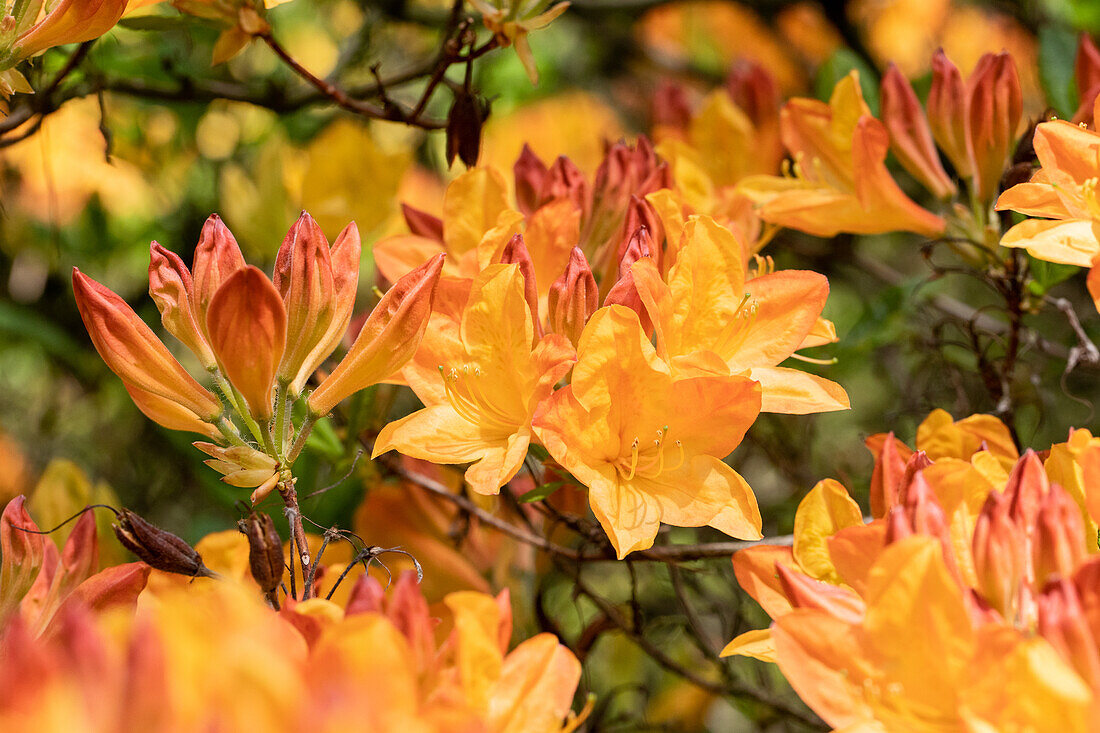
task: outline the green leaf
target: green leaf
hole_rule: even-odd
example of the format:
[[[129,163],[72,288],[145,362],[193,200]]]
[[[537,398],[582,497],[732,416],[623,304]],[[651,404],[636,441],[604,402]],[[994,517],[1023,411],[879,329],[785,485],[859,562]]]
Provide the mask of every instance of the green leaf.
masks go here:
[[[1073,116],[1079,104],[1074,75],[1077,40],[1076,35],[1071,29],[1053,24],[1046,24],[1039,28],[1039,49],[1038,60],[1040,81],[1049,103],[1057,112],[1060,117],[1067,119]]]
[[[859,72],[860,86],[864,99],[873,114],[877,116],[879,111],[879,79],[875,70],[861,57],[846,47],[842,47],[837,49],[821,67],[814,83],[815,96],[824,101],[828,101],[836,84],[854,69]]]
[[[532,503],[546,498],[563,486],[567,485],[567,482],[561,481],[546,483],[520,496],[519,501],[525,503]]]
[[[1056,285],[1074,276],[1081,268],[1076,266],[1049,262],[1035,258],[1028,254],[1029,264],[1032,280],[1029,284],[1031,291],[1037,295],[1041,295]]]

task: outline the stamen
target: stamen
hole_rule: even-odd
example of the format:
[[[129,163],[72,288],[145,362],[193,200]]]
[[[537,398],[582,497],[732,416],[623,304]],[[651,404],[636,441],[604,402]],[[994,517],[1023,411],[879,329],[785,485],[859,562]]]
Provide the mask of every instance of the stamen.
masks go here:
[[[631,448],[631,462],[629,472],[625,479],[628,481],[633,479],[635,475],[637,467],[639,454],[638,450],[639,442],[637,438],[635,438],[632,443]]]

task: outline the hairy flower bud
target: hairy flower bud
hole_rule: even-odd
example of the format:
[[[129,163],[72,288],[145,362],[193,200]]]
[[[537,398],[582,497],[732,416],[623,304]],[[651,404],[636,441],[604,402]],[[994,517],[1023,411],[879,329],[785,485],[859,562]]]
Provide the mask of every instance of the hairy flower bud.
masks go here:
[[[214,577],[214,573],[205,566],[201,556],[194,548],[179,537],[165,530],[158,528],[127,509],[123,508],[118,511],[118,522],[112,525],[116,536],[122,545],[132,552],[142,561],[157,570],[194,577]]]
[[[995,198],[1015,142],[1023,108],[1022,92],[1015,64],[1009,53],[983,55],[968,82],[968,130],[975,169],[976,189],[980,200],[989,202]]]
[[[578,342],[585,325],[598,306],[598,294],[594,277],[584,254],[579,248],[575,247],[570,254],[570,258],[562,275],[551,285],[548,296],[548,317],[550,330],[565,335],[575,347]]]
[[[589,194],[588,185],[583,174],[570,159],[565,156],[559,156],[549,168],[539,190],[538,207],[563,198],[572,202],[577,209],[582,212],[582,216],[587,216],[589,209]]]
[[[435,288],[443,268],[444,254],[439,254],[404,276],[386,293],[365,322],[351,348],[339,364],[309,397],[309,409],[315,415],[326,415],[345,397],[389,377],[410,359],[419,345],[425,331],[431,310]]]
[[[119,296],[74,268],[72,277],[75,298],[82,318],[95,347],[109,368],[126,382],[166,399],[177,403],[203,419],[212,419],[221,413],[221,407],[216,398],[189,375],[152,331]]]
[[[925,114],[911,84],[892,63],[881,80],[881,119],[890,135],[890,148],[904,168],[917,179],[937,198],[948,198],[956,192],[956,186],[947,175],[940,161]]]
[[[287,315],[278,291],[264,273],[253,265],[237,271],[226,280],[211,301],[207,317],[207,326],[211,343],[222,370],[236,389],[243,395],[251,413],[259,420],[267,420],[272,414],[272,393],[275,374],[285,349],[287,337]]]
[[[272,593],[281,583],[285,570],[282,540],[276,530],[273,519],[266,513],[253,511],[247,518],[238,521],[238,528],[247,537],[249,545],[249,565],[252,576],[265,593]]]
[[[196,355],[206,369],[214,367],[216,363],[214,355],[196,316],[193,300],[193,288],[191,274],[180,258],[154,241],[150,245],[149,292],[161,313],[162,323],[166,329]]]

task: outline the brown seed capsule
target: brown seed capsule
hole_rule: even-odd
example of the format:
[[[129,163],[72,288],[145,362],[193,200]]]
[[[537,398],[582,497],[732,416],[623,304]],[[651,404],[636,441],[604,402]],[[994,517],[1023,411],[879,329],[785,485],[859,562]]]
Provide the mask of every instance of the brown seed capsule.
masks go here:
[[[261,512],[252,512],[249,516],[238,521],[238,528],[247,537],[249,544],[249,557],[250,569],[253,577],[265,593],[272,593],[281,583],[285,571],[282,540],[275,528],[274,522],[268,514]]]
[[[123,508],[118,511],[118,523],[112,525],[115,533],[121,544],[132,552],[141,560],[155,569],[193,577],[215,577],[214,573],[206,567],[200,554],[181,538],[148,522],[128,509]]]
[[[448,116],[446,127],[446,157],[449,167],[456,156],[468,167],[476,166],[480,151],[482,126],[488,114],[488,104],[465,90],[460,90],[455,93],[455,98]]]

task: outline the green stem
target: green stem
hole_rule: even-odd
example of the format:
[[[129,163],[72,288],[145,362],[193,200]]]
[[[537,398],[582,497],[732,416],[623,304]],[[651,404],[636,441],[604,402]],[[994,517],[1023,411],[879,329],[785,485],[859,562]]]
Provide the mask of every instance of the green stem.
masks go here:
[[[219,415],[215,425],[230,444],[242,446],[247,445],[245,441],[241,437],[234,426],[224,415]]]
[[[294,443],[286,455],[285,465],[289,466],[293,464],[304,447],[307,439],[314,425],[321,416],[317,415],[309,414],[306,418],[301,427]]]
[[[278,456],[281,458],[285,457],[286,435],[286,423],[289,399],[288,388],[287,390],[288,383],[280,380],[277,385],[275,397],[276,414],[275,415],[275,427],[274,431]]]

